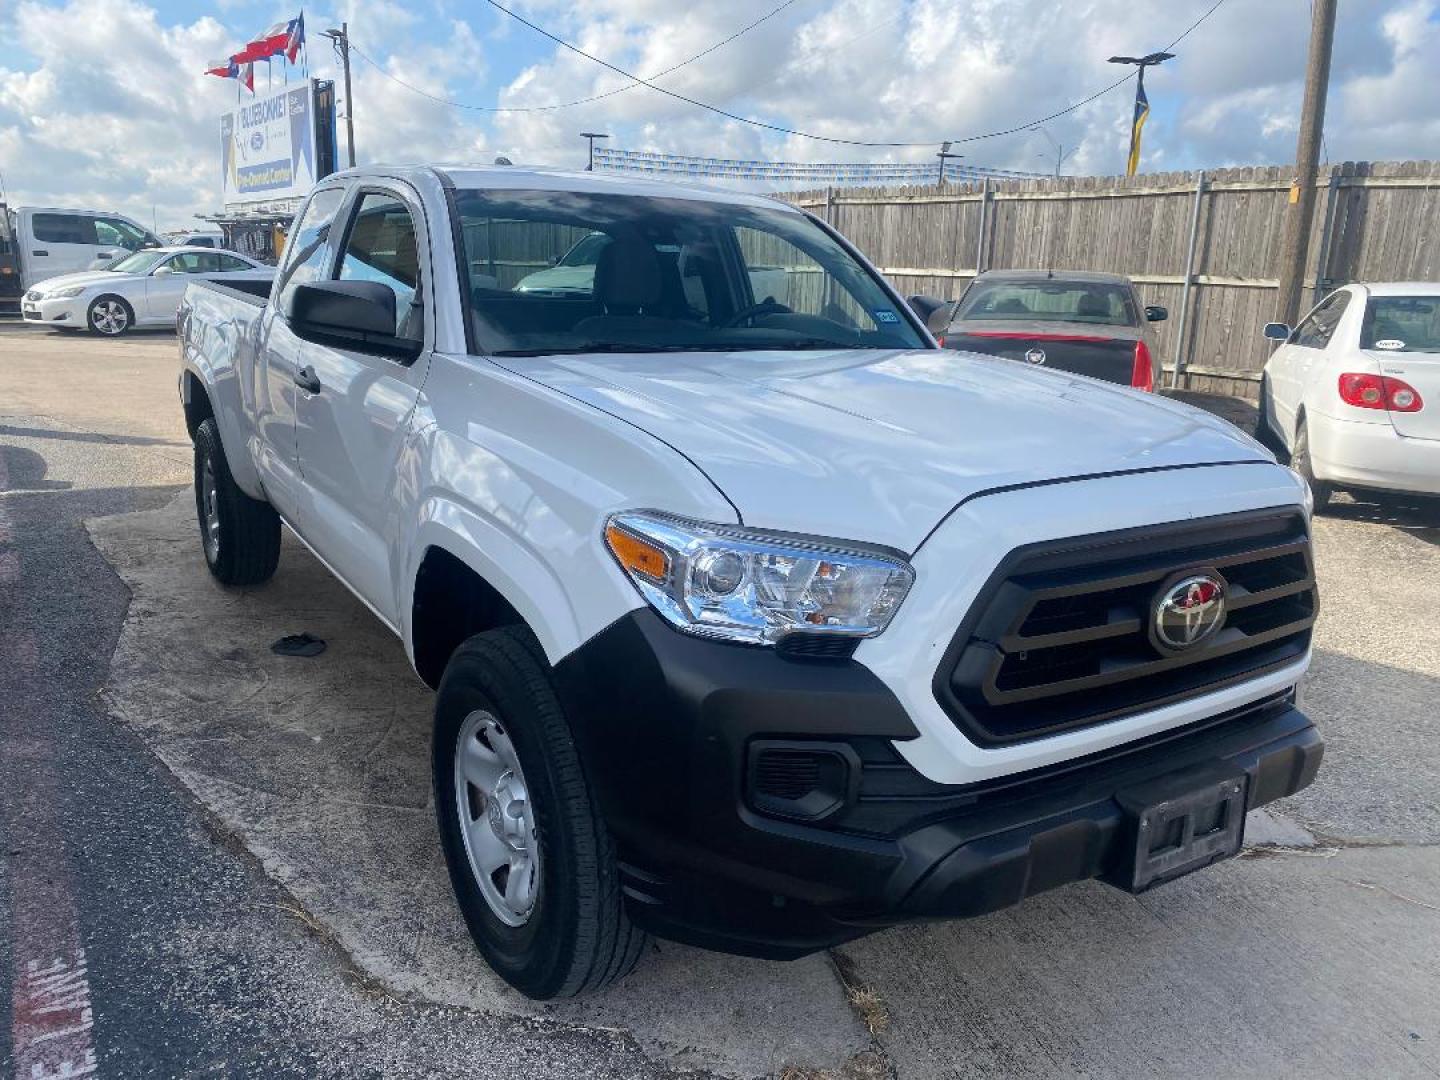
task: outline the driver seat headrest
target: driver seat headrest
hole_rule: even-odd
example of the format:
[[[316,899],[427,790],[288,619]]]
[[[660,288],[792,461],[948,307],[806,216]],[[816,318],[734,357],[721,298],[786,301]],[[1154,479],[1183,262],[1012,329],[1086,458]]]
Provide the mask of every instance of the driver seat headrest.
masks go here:
[[[662,298],[663,288],[661,267],[653,246],[642,237],[632,234],[617,236],[601,250],[596,266],[593,288],[594,299],[599,302],[607,313],[623,313],[657,305]]]

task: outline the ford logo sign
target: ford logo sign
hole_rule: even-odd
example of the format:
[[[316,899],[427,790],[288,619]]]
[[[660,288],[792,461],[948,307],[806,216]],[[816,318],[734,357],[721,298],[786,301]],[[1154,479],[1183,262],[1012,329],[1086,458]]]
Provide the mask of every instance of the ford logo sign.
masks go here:
[[[1152,603],[1151,639],[1161,651],[1172,654],[1195,648],[1212,638],[1222,627],[1226,617],[1226,586],[1224,580],[1212,572],[1190,572],[1162,587]]]

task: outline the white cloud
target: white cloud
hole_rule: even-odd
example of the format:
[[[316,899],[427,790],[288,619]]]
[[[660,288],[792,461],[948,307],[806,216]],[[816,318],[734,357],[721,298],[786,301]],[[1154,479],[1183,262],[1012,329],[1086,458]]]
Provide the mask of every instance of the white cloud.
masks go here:
[[[1122,74],[1105,57],[1162,47],[1209,7],[1212,0],[798,0],[752,33],[661,80],[664,86],[745,116],[844,139],[934,142],[1024,124],[1092,93]],[[234,49],[259,18],[217,3],[216,14],[166,26],[142,0],[25,0],[0,12],[0,37],[19,48],[0,56],[0,160],[14,200],[127,208],[145,221],[156,204],[164,226],[186,224],[189,214],[214,207],[218,192],[218,116],[234,99],[234,84],[200,75],[206,61]],[[933,159],[934,148],[854,148],[807,140],[736,123],[642,87],[563,111],[496,114],[458,110],[418,96],[356,58],[356,128],[361,160],[487,159],[500,152],[524,163],[582,164],[581,129],[614,132],[613,145],[687,153],[806,160]],[[1176,49],[1179,57],[1147,80],[1154,111],[1146,130],[1145,166],[1169,169],[1291,159],[1309,19],[1307,0],[1230,0]],[[577,55],[542,43],[523,25],[458,0],[328,0],[327,8],[307,10],[313,73],[328,78],[335,66],[319,30],[347,19],[357,47],[391,74],[436,97],[517,106],[567,101],[624,87],[627,80]],[[1440,0],[1345,0],[1337,36],[1326,144],[1335,158],[1440,158]],[[689,6],[668,0],[530,0],[525,15],[591,52],[643,75],[671,67],[772,9],[777,0]],[[1067,170],[1112,173],[1123,166],[1130,100],[1129,84],[1045,126],[1068,151]],[[1022,133],[956,147],[969,162],[1041,171],[1053,167],[1054,151],[1043,135]],[[506,72],[489,102],[474,90],[487,70]],[[516,75],[506,58],[521,49],[538,59]]]

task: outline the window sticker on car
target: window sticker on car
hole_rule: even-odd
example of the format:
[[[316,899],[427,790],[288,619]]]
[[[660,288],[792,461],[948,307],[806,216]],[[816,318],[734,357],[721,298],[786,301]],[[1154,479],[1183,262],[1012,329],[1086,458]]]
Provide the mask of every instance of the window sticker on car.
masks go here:
[[[890,309],[878,309],[874,311],[874,315],[878,323],[898,324],[900,320],[898,314],[894,311]]]
[[[1405,345],[1404,341],[1396,339],[1384,339],[1375,342],[1374,348],[1381,350],[1396,351],[1404,349]]]

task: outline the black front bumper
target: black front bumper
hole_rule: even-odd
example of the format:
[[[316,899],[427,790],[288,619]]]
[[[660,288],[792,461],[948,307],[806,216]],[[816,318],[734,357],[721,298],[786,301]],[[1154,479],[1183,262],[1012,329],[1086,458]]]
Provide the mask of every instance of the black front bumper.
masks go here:
[[[800,956],[904,920],[980,916],[1068,882],[1121,875],[1134,843],[1134,814],[1121,806],[1123,793],[1170,774],[1219,767],[1248,775],[1247,810],[1296,792],[1313,781],[1323,753],[1322,739],[1288,694],[1179,730],[1049,769],[964,787],[935,784],[916,774],[891,745],[918,735],[898,700],[869,670],[855,662],[788,659],[770,650],[707,641],[678,633],[647,608],[621,619],[558,665],[561,690],[597,797],[616,842],[632,918],[657,934],[710,948],[775,958]],[[770,739],[786,746],[838,748],[854,773],[842,806],[817,823],[759,813],[750,754]]]

